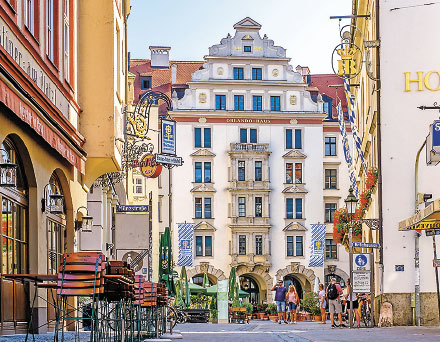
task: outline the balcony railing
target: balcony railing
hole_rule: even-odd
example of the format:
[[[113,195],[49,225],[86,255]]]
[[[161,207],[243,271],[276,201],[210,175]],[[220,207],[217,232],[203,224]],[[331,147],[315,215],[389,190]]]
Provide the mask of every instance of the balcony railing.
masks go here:
[[[231,151],[234,152],[268,152],[269,150],[269,144],[248,143],[231,143]]]

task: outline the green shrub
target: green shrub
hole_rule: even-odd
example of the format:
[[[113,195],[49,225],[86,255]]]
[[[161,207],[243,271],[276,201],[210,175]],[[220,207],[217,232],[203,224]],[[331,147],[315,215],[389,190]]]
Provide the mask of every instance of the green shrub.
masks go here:
[[[273,303],[271,303],[267,305],[266,312],[268,315],[272,315],[277,314],[277,305]]]
[[[318,296],[315,292],[305,293],[303,300],[301,301],[301,305],[303,309],[311,314],[311,315],[316,316],[320,315],[320,311],[319,304]]]
[[[244,302],[243,304],[243,308],[244,307],[246,308],[246,312],[249,314],[252,314],[253,312],[253,306],[252,304],[248,302]]]

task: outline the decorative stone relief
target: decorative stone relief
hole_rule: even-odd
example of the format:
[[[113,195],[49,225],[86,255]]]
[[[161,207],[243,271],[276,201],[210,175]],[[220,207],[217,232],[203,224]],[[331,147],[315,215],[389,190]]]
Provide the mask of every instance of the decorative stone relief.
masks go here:
[[[290,124],[295,125],[299,122],[295,119],[291,119],[293,120],[290,120]]]
[[[198,122],[199,120],[199,123],[206,123],[207,121],[208,120],[204,117],[200,117],[202,118],[199,118]]]
[[[279,70],[277,69],[273,69],[272,71],[272,75],[275,77],[277,77],[279,74]]]
[[[219,75],[223,75],[224,71],[225,70],[221,67],[218,67],[217,70],[217,74]]]
[[[199,96],[199,102],[202,103],[206,103],[206,97],[207,99],[206,94],[207,93],[200,93]]]
[[[297,101],[297,97],[295,95],[291,95],[290,98],[290,104],[292,105],[296,105]]]

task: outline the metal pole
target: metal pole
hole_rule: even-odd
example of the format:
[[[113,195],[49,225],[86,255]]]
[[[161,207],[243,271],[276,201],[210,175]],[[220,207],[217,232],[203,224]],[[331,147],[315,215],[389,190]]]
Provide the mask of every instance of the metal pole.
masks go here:
[[[419,248],[419,244],[420,234],[417,232],[415,232],[415,258],[414,256],[415,264],[415,307],[416,325],[419,326],[421,325],[421,315],[420,292],[420,271]],[[422,145],[419,149],[416,156],[415,167],[415,198],[414,196],[415,202],[415,214],[418,210],[418,166],[419,162],[420,154],[426,144],[426,139]]]
[[[438,267],[434,267],[435,271],[436,278],[436,282],[437,296],[438,305],[439,321],[440,319],[440,293],[439,282]],[[433,245],[434,259],[437,259],[436,243],[435,239],[435,235],[432,236],[433,241]]]
[[[350,214],[350,219],[349,240],[349,254],[350,280],[350,289],[349,293],[350,299],[350,311],[349,328],[352,328],[353,310],[353,303],[352,299],[353,287],[353,257],[352,236],[353,232],[352,223],[352,215],[354,214]]]

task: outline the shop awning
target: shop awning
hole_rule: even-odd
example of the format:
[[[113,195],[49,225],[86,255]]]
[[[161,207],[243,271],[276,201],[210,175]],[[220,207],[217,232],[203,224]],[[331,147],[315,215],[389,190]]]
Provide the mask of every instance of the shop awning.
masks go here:
[[[406,219],[399,222],[398,227],[398,231],[416,230],[440,229],[440,199],[437,199],[425,208],[417,213]]]

